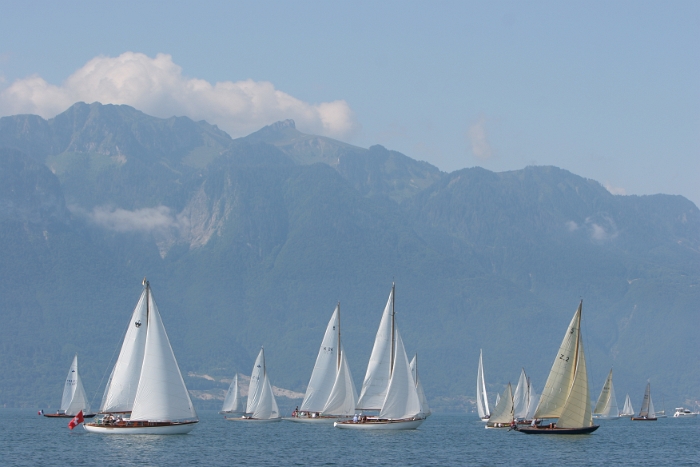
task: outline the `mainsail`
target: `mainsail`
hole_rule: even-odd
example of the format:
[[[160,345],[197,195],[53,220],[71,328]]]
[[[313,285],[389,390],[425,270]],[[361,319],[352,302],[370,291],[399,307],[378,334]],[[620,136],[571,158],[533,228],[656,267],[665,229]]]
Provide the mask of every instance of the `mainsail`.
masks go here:
[[[413,417],[421,413],[421,405],[419,397],[402,340],[397,328],[395,331],[395,356],[394,363],[386,394],[385,400],[382,405],[379,417],[384,419],[395,420],[405,419]]]
[[[484,419],[489,417],[490,413],[487,394],[485,385],[485,381],[483,369],[482,352],[480,349],[479,366],[478,365],[477,383],[477,407],[478,413],[480,418]]]
[[[656,418],[650,392],[650,383],[648,383],[645,392],[644,397],[640,411],[638,417],[641,418],[650,418],[648,419]]]
[[[492,427],[499,425],[510,425],[513,420],[513,415],[514,405],[511,385],[509,382],[502,396],[496,405],[486,425]]]
[[[421,414],[425,417],[429,416],[431,413],[426,396],[425,395],[418,372],[417,359],[417,355],[416,353],[410,363],[410,367],[419,397],[421,405]]]
[[[393,285],[381,319],[368,365],[361,392],[357,405],[357,410],[380,410],[386,397],[394,357],[393,353],[394,343],[394,322],[393,318],[394,306],[394,287]]]
[[[222,408],[222,412],[235,413],[240,413],[244,412],[245,408],[242,398],[240,394],[240,389],[238,383],[238,374],[236,373],[226,394],[223,404]]]
[[[340,365],[339,343],[340,337],[340,304],[338,304],[335,309],[326,329],[312,373],[300,410],[306,412],[321,412],[326,405],[336,380]]]
[[[118,358],[114,366],[103,397],[100,412],[104,413],[117,412],[128,412],[132,410],[137,390],[143,362],[147,330],[147,305],[148,287],[145,287],[134,310],[126,332]]]
[[[633,408],[632,405],[630,396],[627,393],[624,405],[622,411],[619,415],[627,416],[631,416],[635,413]]]
[[[82,410],[86,414],[90,413],[90,408],[85,391],[79,376],[78,367],[78,359],[76,353],[70,368],[65,382],[60,409],[67,415],[75,415]]]
[[[616,400],[612,378],[613,370],[611,369],[602,389],[593,412],[594,415],[605,417],[619,417],[619,412]]]
[[[170,344],[158,310],[147,283],[146,282],[147,302],[147,325],[143,363],[130,419],[148,421],[171,421],[196,419],[197,415],[193,406]]]
[[[530,390],[529,381],[523,368],[521,372],[513,397],[513,403],[514,407],[513,412],[514,419],[526,419],[530,402]]]
[[[354,383],[346,357],[345,352],[341,344],[340,349],[341,363],[332,389],[325,406],[322,411],[322,415],[353,415],[357,402],[357,395]]]
[[[246,413],[252,414],[255,410],[262,394],[263,385],[262,384],[265,373],[265,365],[264,350],[262,347],[255,361],[251,374],[246,408]]]

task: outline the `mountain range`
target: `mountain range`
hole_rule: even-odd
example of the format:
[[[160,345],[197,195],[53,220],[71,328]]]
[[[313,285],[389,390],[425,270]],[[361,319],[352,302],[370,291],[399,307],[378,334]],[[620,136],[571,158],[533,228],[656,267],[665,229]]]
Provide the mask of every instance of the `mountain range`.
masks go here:
[[[540,391],[565,330],[581,298],[584,302],[583,329],[593,398],[613,366],[617,391],[640,401],[647,379],[670,406],[700,399],[700,344],[697,329],[700,293],[700,210],[680,195],[624,196],[610,194],[601,184],[552,166],[496,173],[475,166],[449,173],[378,145],[367,149],[298,131],[291,120],[277,122],[243,138],[233,139],[213,125],[183,117],[157,119],[128,106],[78,103],[50,120],[29,114],[0,118],[0,375],[0,403],[9,406],[57,406],[71,357],[78,352],[86,390],[97,404],[144,278],[148,276],[183,374],[208,374],[210,379],[185,377],[190,390],[221,390],[219,381],[239,372],[247,375],[260,345],[264,345],[272,384],[302,393],[305,389],[325,327],[338,300],[341,304],[343,343],[359,390],[383,307],[395,281],[397,319],[408,353],[419,352],[421,377],[429,400],[449,411],[474,394],[478,351],[482,348],[489,391],[500,391],[524,367]]]

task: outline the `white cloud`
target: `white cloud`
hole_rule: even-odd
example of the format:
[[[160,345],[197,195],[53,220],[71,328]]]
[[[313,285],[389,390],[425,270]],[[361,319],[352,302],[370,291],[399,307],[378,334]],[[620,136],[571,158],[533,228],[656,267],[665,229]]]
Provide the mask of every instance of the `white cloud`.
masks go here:
[[[626,191],[625,188],[617,187],[612,186],[610,182],[606,181],[604,184],[605,189],[614,195],[626,195]]]
[[[595,216],[595,220],[591,217],[586,218],[585,222],[591,239],[600,242],[616,239],[619,234],[615,221],[608,215],[602,213]]]
[[[177,228],[182,227],[183,219],[172,215],[170,208],[164,206],[160,206],[153,208],[144,208],[131,211],[119,208],[117,209],[102,206],[94,208],[92,212],[86,214],[89,219],[98,225],[109,230],[120,232],[144,232],[148,233],[165,231],[172,228]]]
[[[205,80],[182,76],[182,68],[174,63],[170,55],[158,54],[154,59],[140,53],[126,52],[117,57],[99,56],[92,59],[59,86],[50,84],[37,75],[15,81],[0,93],[0,116],[31,113],[50,118],[65,110],[74,103],[80,101],[130,105],[148,114],[164,118],[184,115],[196,120],[205,120],[220,127],[235,137],[245,135],[273,122],[289,118],[294,119],[299,129],[306,132],[334,137],[348,137],[358,128],[353,112],[344,100],[311,104],[300,100],[275,88],[271,82],[249,80],[211,83]]]
[[[481,117],[479,121],[471,125],[468,130],[467,136],[472,148],[472,152],[474,156],[480,159],[490,159],[493,155],[493,151],[488,141],[485,123],[485,118]]]
[[[574,221],[567,221],[566,224],[567,227],[570,232],[576,231],[579,227],[577,223]]]

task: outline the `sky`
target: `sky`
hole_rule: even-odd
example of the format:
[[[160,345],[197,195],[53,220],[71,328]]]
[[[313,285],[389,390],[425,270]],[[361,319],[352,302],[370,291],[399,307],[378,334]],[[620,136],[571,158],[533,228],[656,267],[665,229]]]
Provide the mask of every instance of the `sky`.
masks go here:
[[[496,171],[517,170],[529,165],[553,165],[601,182],[613,194],[641,195],[661,193],[682,195],[700,206],[700,2],[696,1],[423,1],[129,1],[0,1],[0,116],[31,112],[50,119],[77,101],[128,104],[156,117],[185,116],[214,123],[236,138],[276,121],[292,117],[302,132],[325,135],[363,147],[379,144],[448,171],[477,166]]]

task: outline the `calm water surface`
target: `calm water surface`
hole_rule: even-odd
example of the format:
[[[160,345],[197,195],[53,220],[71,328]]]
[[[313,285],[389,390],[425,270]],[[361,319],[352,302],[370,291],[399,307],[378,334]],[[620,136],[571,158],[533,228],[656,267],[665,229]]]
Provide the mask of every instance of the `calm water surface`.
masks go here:
[[[595,434],[584,436],[530,436],[505,430],[486,430],[474,416],[431,416],[418,430],[402,432],[363,432],[339,430],[329,425],[315,426],[285,422],[261,425],[227,422],[214,411],[200,411],[200,423],[190,434],[178,436],[109,436],[87,433],[80,427],[72,431],[67,428],[68,419],[47,419],[28,409],[0,409],[0,466],[79,466],[90,465],[141,466],[179,465],[208,466],[240,465],[263,466],[292,465],[328,466],[461,465],[487,466],[500,465],[526,466],[533,465],[620,465],[687,466],[700,464],[700,419],[661,419],[656,422],[633,422],[627,419],[604,422]]]

